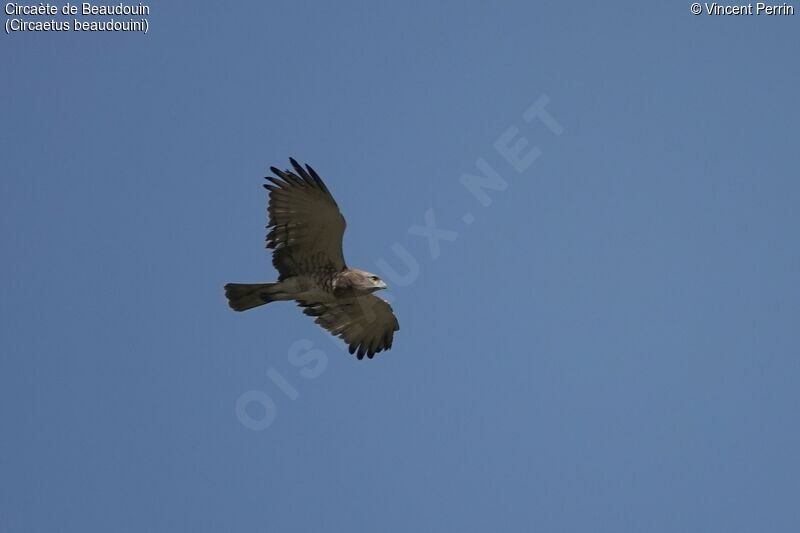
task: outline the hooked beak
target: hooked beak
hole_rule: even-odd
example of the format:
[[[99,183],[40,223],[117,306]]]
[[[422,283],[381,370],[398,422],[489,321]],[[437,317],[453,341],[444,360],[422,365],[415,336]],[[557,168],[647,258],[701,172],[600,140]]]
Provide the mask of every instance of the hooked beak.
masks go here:
[[[386,289],[387,289],[387,285],[382,280],[380,281],[379,281],[377,286],[379,290]]]

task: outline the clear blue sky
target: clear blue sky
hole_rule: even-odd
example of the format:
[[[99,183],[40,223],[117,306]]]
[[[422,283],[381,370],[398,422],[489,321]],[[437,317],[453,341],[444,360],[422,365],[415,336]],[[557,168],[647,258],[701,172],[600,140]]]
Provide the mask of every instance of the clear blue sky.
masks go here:
[[[422,3],[382,6],[367,3],[153,2],[149,34],[17,34],[0,36],[2,123],[0,350],[0,531],[7,532],[315,531],[788,532],[800,531],[800,349],[800,191],[797,156],[800,17],[694,17],[687,2]],[[393,350],[371,361],[357,361],[292,305],[283,302],[240,315],[227,308],[221,287],[228,281],[266,281],[276,277],[263,246],[266,196],[261,179],[270,165],[286,166],[289,155],[313,164],[327,182],[348,221],[344,250],[349,263],[384,275],[401,325]],[[459,182],[482,157],[508,185],[485,206]],[[518,173],[493,145],[511,127],[542,155]],[[248,430],[235,406],[248,390],[275,403],[269,428]],[[427,238],[409,232],[431,208],[439,228],[459,233],[433,259]],[[522,114],[544,94],[562,135]],[[410,280],[385,275],[376,262],[404,271],[395,247],[414,258],[419,272]],[[293,366],[292,346],[302,355],[310,348],[324,352],[326,367]],[[243,411],[252,421],[269,415],[257,402]]]

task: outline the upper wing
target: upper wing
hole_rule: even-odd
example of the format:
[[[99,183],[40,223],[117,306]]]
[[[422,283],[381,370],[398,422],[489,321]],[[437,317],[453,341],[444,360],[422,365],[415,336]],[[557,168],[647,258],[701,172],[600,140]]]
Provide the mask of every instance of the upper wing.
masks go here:
[[[399,325],[390,305],[384,300],[372,294],[362,296],[342,299],[331,302],[300,302],[305,314],[316,317],[315,322],[327,330],[332,334],[341,338],[347,343],[351,354],[357,352],[358,359],[362,359],[365,354],[371,359],[375,353],[391,348],[395,331],[399,330]]]
[[[279,281],[295,275],[327,271],[339,272],[346,266],[343,256],[342,241],[346,223],[335,201],[327,188],[315,171],[308,165],[304,168],[294,160],[290,159],[295,172],[289,170],[283,171],[271,166],[272,171],[281,179],[266,177],[272,183],[264,185],[269,191],[267,248],[273,248],[273,264],[279,273]]]

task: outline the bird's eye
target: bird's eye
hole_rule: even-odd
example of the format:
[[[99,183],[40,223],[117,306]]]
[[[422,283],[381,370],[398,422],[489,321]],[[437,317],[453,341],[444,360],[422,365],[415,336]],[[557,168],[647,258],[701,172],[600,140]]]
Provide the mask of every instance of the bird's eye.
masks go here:
[[[375,281],[379,281],[379,278],[376,276],[372,276],[371,279]]]

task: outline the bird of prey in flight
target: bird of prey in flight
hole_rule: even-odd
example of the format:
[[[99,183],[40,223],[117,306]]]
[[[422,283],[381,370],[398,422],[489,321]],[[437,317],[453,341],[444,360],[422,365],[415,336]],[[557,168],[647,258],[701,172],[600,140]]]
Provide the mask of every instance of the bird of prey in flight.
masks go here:
[[[236,311],[243,311],[275,301],[296,301],[306,315],[315,317],[315,322],[348,344],[350,353],[361,359],[366,355],[370,359],[377,353],[391,348],[395,331],[400,329],[390,304],[372,293],[387,287],[377,275],[361,270],[347,267],[343,256],[342,243],[346,222],[329,190],[316,172],[308,164],[304,167],[290,158],[293,169],[281,170],[271,166],[271,170],[277,177],[265,177],[270,183],[263,185],[269,191],[267,248],[272,249],[273,263],[279,275],[277,282],[253,284],[227,283],[224,288],[230,307]]]

